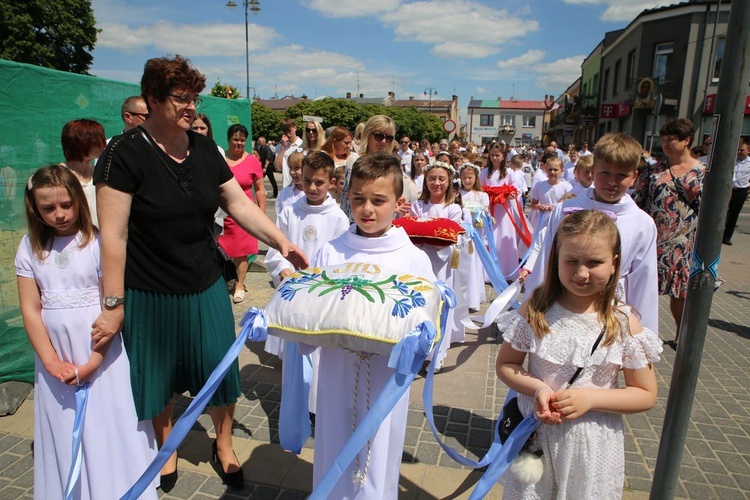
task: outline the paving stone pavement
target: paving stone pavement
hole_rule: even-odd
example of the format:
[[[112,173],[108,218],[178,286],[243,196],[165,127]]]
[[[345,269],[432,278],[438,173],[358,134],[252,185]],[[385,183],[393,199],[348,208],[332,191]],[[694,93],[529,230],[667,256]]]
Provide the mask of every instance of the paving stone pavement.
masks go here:
[[[750,323],[747,310],[750,303],[750,207],[745,207],[731,247],[723,246],[720,273],[727,281],[714,296],[699,380],[675,494],[676,498],[715,499],[750,498],[750,413],[746,402],[750,400],[747,378],[750,358]],[[161,498],[200,499],[305,499],[312,486],[312,437],[299,456],[281,450],[278,444],[278,420],[280,396],[280,360],[264,352],[257,344],[240,355],[242,390],[235,417],[235,450],[245,470],[246,483],[243,490],[226,490],[209,459],[213,427],[207,414],[202,415],[180,448],[180,478],[174,490]],[[466,344],[451,347],[444,370],[436,376],[434,400],[435,422],[445,441],[475,460],[486,452],[491,439],[493,420],[500,411],[507,389],[493,373],[498,344],[490,330],[467,334]],[[468,498],[480,474],[457,464],[436,444],[423,413],[421,393],[424,381],[420,376],[412,386],[399,499]],[[666,345],[662,361],[656,365],[660,393],[656,406],[647,413],[625,416],[625,450],[626,478],[623,498],[646,499],[651,486],[675,353]],[[14,415],[0,418],[0,500],[32,498],[33,492],[33,401],[31,395]],[[245,283],[250,291],[244,303],[233,306],[238,320],[249,306],[264,306],[273,291],[264,272],[250,272]],[[660,334],[665,339],[672,339],[674,330],[666,299],[660,299]],[[190,398],[181,395],[176,403],[178,415],[189,404]],[[501,498],[501,486],[496,486],[487,498]]]

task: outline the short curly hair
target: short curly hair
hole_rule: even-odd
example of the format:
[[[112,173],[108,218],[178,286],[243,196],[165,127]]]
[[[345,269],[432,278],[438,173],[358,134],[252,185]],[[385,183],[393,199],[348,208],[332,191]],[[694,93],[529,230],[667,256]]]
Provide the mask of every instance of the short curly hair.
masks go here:
[[[141,79],[141,94],[150,112],[149,97],[153,97],[159,101],[164,101],[168,95],[176,89],[183,89],[198,95],[205,87],[206,77],[191,65],[189,60],[179,55],[172,57],[150,58],[144,66],[144,72]]]

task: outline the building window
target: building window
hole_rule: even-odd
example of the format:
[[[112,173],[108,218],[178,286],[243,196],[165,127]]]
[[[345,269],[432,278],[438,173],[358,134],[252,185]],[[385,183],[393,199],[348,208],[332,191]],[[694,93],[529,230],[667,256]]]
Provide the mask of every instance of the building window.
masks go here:
[[[725,46],[725,38],[719,38],[715,49],[712,80],[714,82],[718,82],[719,80],[721,65],[723,58]]]
[[[531,128],[537,127],[536,126],[536,116],[523,116],[522,119],[522,127]]]
[[[506,125],[511,126],[515,126],[515,115],[500,115],[500,126],[504,126]]]
[[[615,62],[613,77],[613,95],[617,95],[619,92],[620,81],[621,67],[621,58]]]
[[[635,80],[636,76],[635,72],[636,66],[636,53],[635,49],[628,53],[627,59],[626,76],[625,84],[625,88],[628,89],[635,85]]]
[[[657,79],[661,82],[668,80],[671,75],[671,64],[674,47],[674,43],[672,42],[658,44],[656,45],[654,57],[654,64],[652,76],[653,79]]]
[[[593,78],[592,93],[594,99],[596,99],[596,97],[599,93],[599,73],[596,73]]]
[[[489,115],[483,114],[481,115],[480,116],[480,126],[493,126],[494,124],[494,115]]]
[[[609,82],[609,69],[606,69],[604,72],[602,88],[602,99],[605,100],[607,99],[607,95]]]

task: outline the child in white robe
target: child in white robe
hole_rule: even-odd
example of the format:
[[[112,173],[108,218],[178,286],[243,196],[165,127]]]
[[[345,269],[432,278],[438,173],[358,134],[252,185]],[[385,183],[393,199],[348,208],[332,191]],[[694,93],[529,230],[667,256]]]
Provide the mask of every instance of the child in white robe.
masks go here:
[[[486,300],[483,267],[478,253],[471,245],[463,245],[459,264],[459,272],[461,276],[461,281],[465,291],[466,300],[470,311],[478,311],[481,303]],[[471,216],[468,222],[474,224],[485,213],[489,211],[489,197],[482,189],[479,180],[479,168],[472,163],[463,163],[460,173],[462,186],[460,191],[461,199],[464,209],[469,211]],[[475,226],[475,230],[482,234],[484,229]]]
[[[321,246],[337,237],[349,228],[349,220],[328,192],[331,186],[336,180],[334,176],[334,161],[327,153],[320,151],[312,151],[303,159],[301,181],[305,194],[291,205],[285,207],[277,217],[277,225],[290,241],[303,250],[306,255],[313,255]],[[294,266],[275,249],[269,248],[265,262],[275,286],[292,274],[295,270]],[[309,412],[316,414],[315,398],[316,394],[319,352],[310,353],[313,371],[309,401]],[[265,351],[284,359],[284,341],[276,336],[267,336]],[[290,173],[294,179],[295,173],[290,160]]]
[[[518,232],[513,220],[522,221],[523,213],[518,214],[516,198],[506,198],[508,210],[500,203],[496,203],[490,198],[492,215],[495,221],[491,234],[487,234],[488,238],[494,238],[501,269],[506,278],[511,278],[519,263],[520,254],[518,240]],[[505,163],[505,154],[498,144],[490,149],[487,166],[480,174],[480,182],[483,188],[504,186],[513,187],[513,178]],[[517,192],[516,197],[521,196]]]
[[[572,183],[573,188],[570,192],[577,197],[581,197],[593,183],[593,155],[587,155],[579,159],[574,168],[574,179]]]
[[[430,261],[425,253],[413,245],[403,229],[392,226],[393,213],[402,202],[403,178],[399,158],[386,153],[373,153],[358,158],[352,168],[349,193],[352,215],[355,222],[344,234],[323,246],[310,263],[315,267],[354,262],[379,264],[430,280],[435,281]],[[388,367],[388,356],[373,355],[364,360],[356,353],[334,348],[321,348],[313,468],[313,487],[317,486],[351,435],[353,426],[352,417],[355,406],[357,418],[361,420],[368,410],[367,394],[373,402],[394,371]],[[408,389],[357,457],[359,466],[356,472],[354,462],[345,470],[328,498],[365,500],[394,499],[398,497],[399,472],[405,437],[409,398]],[[360,362],[369,364],[369,370],[361,369],[357,379],[357,366]],[[311,347],[303,344],[299,347],[302,352],[309,352]],[[354,480],[355,472],[361,480]]]
[[[449,219],[460,224],[463,222],[463,210],[455,201],[453,182],[455,171],[450,164],[437,159],[433,164],[426,167],[424,171],[425,178],[424,187],[419,200],[411,204],[411,215],[423,220],[442,218]],[[451,258],[454,250],[453,245],[442,247],[423,244],[422,248],[429,257],[432,264],[432,269],[438,280],[444,281],[456,294],[458,302],[455,308],[449,313],[445,328],[446,339],[441,343],[440,351],[432,353],[428,359],[435,364],[435,372],[441,371],[450,343],[463,343],[465,336],[465,328],[460,318],[468,317],[468,307],[464,296],[460,292],[462,287],[459,273],[451,267]]]
[[[578,209],[597,210],[614,214],[622,241],[622,248],[618,296],[638,311],[645,327],[658,334],[658,281],[656,251],[656,229],[653,219],[639,208],[626,191],[634,184],[642,153],[641,145],[627,134],[611,133],[602,137],[595,148],[593,173],[594,185],[586,190],[583,195],[559,203],[550,214],[547,224],[547,235],[542,243],[540,258],[532,257],[536,262],[531,273],[526,279],[526,292],[527,296],[543,282],[552,239],[565,212]]]
[[[562,160],[556,157],[548,159],[545,165],[548,178],[546,182],[538,182],[531,191],[531,210],[529,219],[532,225],[536,229],[539,225],[542,212],[551,212],[563,196],[572,190],[572,186],[566,181],[561,178],[562,174]]]
[[[287,163],[289,168],[289,172],[292,182],[280,191],[275,203],[275,208],[277,217],[285,207],[290,205],[303,196],[304,192],[302,184],[302,163],[304,156],[301,152],[295,152],[290,154]]]

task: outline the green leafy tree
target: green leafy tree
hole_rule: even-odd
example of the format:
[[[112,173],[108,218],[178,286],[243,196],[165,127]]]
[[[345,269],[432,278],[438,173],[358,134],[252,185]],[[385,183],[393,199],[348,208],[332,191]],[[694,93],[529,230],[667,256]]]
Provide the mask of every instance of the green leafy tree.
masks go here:
[[[237,99],[240,97],[240,93],[239,89],[228,84],[223,84],[219,81],[217,81],[212,88],[209,95],[215,97],[233,99]]]
[[[280,125],[281,116],[271,109],[257,102],[252,102],[252,128],[253,140],[257,140],[258,137],[263,136],[270,140],[279,140],[281,136]]]
[[[87,74],[93,59],[92,53],[98,36],[90,0],[0,0],[0,58],[74,73]]]

